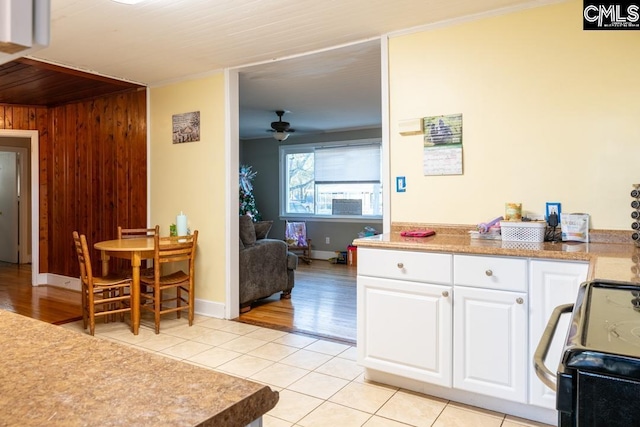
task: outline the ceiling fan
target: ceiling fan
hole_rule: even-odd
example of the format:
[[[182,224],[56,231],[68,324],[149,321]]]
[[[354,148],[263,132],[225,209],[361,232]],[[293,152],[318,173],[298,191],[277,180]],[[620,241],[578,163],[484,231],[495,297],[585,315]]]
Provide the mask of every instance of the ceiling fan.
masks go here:
[[[274,138],[280,142],[286,140],[289,136],[289,134],[295,132],[295,129],[290,128],[290,122],[282,121],[282,117],[286,112],[282,110],[278,110],[274,112],[278,115],[278,121],[271,122],[271,132],[274,132]]]

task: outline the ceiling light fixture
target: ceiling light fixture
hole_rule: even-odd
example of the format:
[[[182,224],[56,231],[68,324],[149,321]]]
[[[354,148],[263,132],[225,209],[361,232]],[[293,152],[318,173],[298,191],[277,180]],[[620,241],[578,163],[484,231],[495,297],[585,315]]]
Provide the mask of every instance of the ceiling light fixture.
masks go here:
[[[273,136],[276,140],[280,142],[284,141],[289,137],[289,133],[288,133],[284,131],[277,131],[273,133]]]

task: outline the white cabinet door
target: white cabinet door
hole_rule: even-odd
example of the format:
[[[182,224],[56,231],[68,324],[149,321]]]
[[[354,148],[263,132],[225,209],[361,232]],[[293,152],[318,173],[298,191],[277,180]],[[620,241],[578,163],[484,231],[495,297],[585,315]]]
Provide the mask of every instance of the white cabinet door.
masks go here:
[[[588,263],[559,261],[537,260],[530,260],[530,282],[529,286],[530,304],[530,341],[529,345],[530,349],[529,362],[532,363],[536,348],[554,308],[560,305],[575,302],[579,285],[587,278],[588,268]],[[530,394],[529,403],[546,408],[555,409],[555,393],[541,382],[537,376],[534,369],[530,366]],[[559,364],[570,319],[570,314],[566,314],[561,319],[547,356],[546,365],[550,369],[555,372]]]
[[[357,276],[358,334],[358,362],[365,367],[422,381],[447,387],[451,387],[451,353],[452,319],[451,286],[436,285],[414,282],[363,276]]]
[[[460,389],[518,402],[526,402],[527,382],[527,293],[493,290],[454,286],[454,371],[453,386]]]

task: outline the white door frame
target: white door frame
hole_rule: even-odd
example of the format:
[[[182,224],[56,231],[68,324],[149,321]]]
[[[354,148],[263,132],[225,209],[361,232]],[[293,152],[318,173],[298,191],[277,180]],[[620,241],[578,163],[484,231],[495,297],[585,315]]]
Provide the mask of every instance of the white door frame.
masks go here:
[[[32,285],[37,287],[40,283],[39,276],[39,136],[37,130],[22,130],[0,129],[0,137],[7,137],[30,138],[29,159],[30,157],[31,174],[31,242]]]

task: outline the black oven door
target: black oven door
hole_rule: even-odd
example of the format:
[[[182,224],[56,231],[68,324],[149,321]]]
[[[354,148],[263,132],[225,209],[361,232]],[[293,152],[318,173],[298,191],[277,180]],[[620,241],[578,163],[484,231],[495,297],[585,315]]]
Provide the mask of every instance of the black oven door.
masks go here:
[[[640,405],[636,402],[640,394],[640,285],[633,283],[593,281],[583,283],[580,287],[575,305],[566,305],[555,308],[534,355],[534,365],[536,373],[543,383],[556,391],[556,406],[559,426],[640,426]],[[543,364],[561,315],[572,312],[562,359],[555,374]]]

